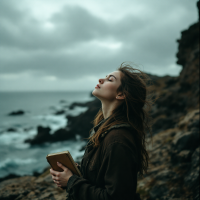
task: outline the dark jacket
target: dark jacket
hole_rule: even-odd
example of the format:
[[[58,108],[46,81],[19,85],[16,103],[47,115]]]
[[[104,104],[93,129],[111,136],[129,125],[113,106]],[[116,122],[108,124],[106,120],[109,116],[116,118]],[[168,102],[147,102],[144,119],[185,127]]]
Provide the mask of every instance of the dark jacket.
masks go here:
[[[101,143],[99,147],[95,148],[92,146],[88,146],[90,143],[87,144],[84,155],[81,162],[80,170],[83,176],[81,177],[74,175],[69,178],[66,189],[67,195],[67,200],[139,200],[140,198],[138,194],[136,194],[137,182],[137,171],[138,173],[137,162],[138,159],[137,154],[137,149],[136,144],[134,138],[134,132],[129,124],[119,124],[111,127],[105,132],[101,136]],[[92,129],[91,135],[95,133],[103,122],[108,119],[104,119],[96,126]]]

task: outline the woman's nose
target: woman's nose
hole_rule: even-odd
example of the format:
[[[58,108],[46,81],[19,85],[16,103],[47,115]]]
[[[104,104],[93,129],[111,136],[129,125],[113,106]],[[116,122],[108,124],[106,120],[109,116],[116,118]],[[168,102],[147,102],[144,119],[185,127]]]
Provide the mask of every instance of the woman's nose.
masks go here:
[[[102,84],[104,81],[104,79],[99,79],[99,83]]]

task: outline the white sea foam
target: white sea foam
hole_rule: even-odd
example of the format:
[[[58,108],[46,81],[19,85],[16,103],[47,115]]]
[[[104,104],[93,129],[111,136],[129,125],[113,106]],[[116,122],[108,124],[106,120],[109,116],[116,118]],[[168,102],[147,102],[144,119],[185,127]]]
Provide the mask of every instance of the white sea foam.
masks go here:
[[[33,158],[23,159],[17,158],[13,159],[9,158],[7,158],[3,161],[1,161],[0,166],[0,168],[5,168],[9,166],[13,166],[11,167],[22,165],[26,165],[31,164],[37,162],[37,160]]]
[[[41,121],[40,125],[46,127],[48,126],[51,129],[50,134],[53,134],[56,129],[57,131],[57,129],[65,127],[67,123],[67,120],[64,115],[40,115],[32,117],[34,120],[34,118],[39,119],[41,119]]]
[[[88,108],[88,107],[75,106],[74,109],[70,110],[67,111],[67,114],[74,116],[76,116],[80,114],[81,113],[85,112]]]
[[[24,142],[25,139],[30,138],[32,134],[27,134],[27,132],[5,132],[0,135],[0,144],[9,145],[10,145],[20,148],[26,148],[30,146],[29,144],[25,143]],[[29,132],[34,132],[33,130]]]

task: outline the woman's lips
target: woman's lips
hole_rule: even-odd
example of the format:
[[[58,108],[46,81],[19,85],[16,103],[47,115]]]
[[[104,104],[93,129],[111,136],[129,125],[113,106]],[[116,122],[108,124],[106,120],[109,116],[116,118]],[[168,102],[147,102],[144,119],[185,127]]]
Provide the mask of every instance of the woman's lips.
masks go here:
[[[100,88],[99,85],[96,85],[95,89],[96,88]]]

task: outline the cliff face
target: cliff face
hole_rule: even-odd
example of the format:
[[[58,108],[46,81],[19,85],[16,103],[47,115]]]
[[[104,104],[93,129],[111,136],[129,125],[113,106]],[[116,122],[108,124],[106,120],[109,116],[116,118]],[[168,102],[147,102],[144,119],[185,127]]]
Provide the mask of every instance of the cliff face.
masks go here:
[[[199,134],[199,21],[188,28],[188,29],[181,32],[181,38],[177,40],[178,44],[177,63],[182,65],[182,70],[178,77],[174,77],[166,76],[156,80],[154,87],[155,94],[160,97],[156,102],[152,110],[152,116],[154,121],[153,130],[153,145],[149,145],[150,164],[148,174],[143,178],[139,178],[138,185],[138,191],[141,195],[142,199],[146,199],[150,200],[155,199],[171,199],[175,198],[186,199],[199,199],[199,155],[200,151]]]
[[[178,48],[179,50],[177,54],[177,59],[178,57],[177,64],[181,64],[183,68],[180,74],[178,81],[180,84],[181,89],[187,96],[191,96],[192,97],[190,102],[188,102],[188,108],[193,108],[194,106],[198,106],[199,84],[199,22],[190,26],[188,30],[182,31],[182,36],[180,40],[178,40],[179,46]]]
[[[199,155],[200,151],[199,136],[199,35],[199,21],[180,33],[181,37],[178,41],[177,63],[183,67],[178,77],[172,77],[168,76],[162,77],[152,76],[154,83],[153,90],[155,91],[155,95],[160,97],[156,102],[152,109],[153,125],[153,145],[149,144],[148,148],[150,159],[149,169],[144,178],[138,177],[138,186],[137,190],[143,200],[152,200],[156,199],[163,200],[176,198],[181,199],[199,199]],[[59,188],[57,188],[53,182],[49,173],[49,168],[47,168],[44,173],[38,176],[29,176],[14,178],[2,181],[0,184],[0,199],[65,199],[66,193]],[[100,107],[99,101],[88,102],[89,110],[77,117],[69,117],[69,127],[74,131],[78,132],[80,124],[83,128],[81,131],[85,130],[84,136],[88,137],[88,132],[91,127],[89,125]],[[84,124],[87,126],[84,128]]]

